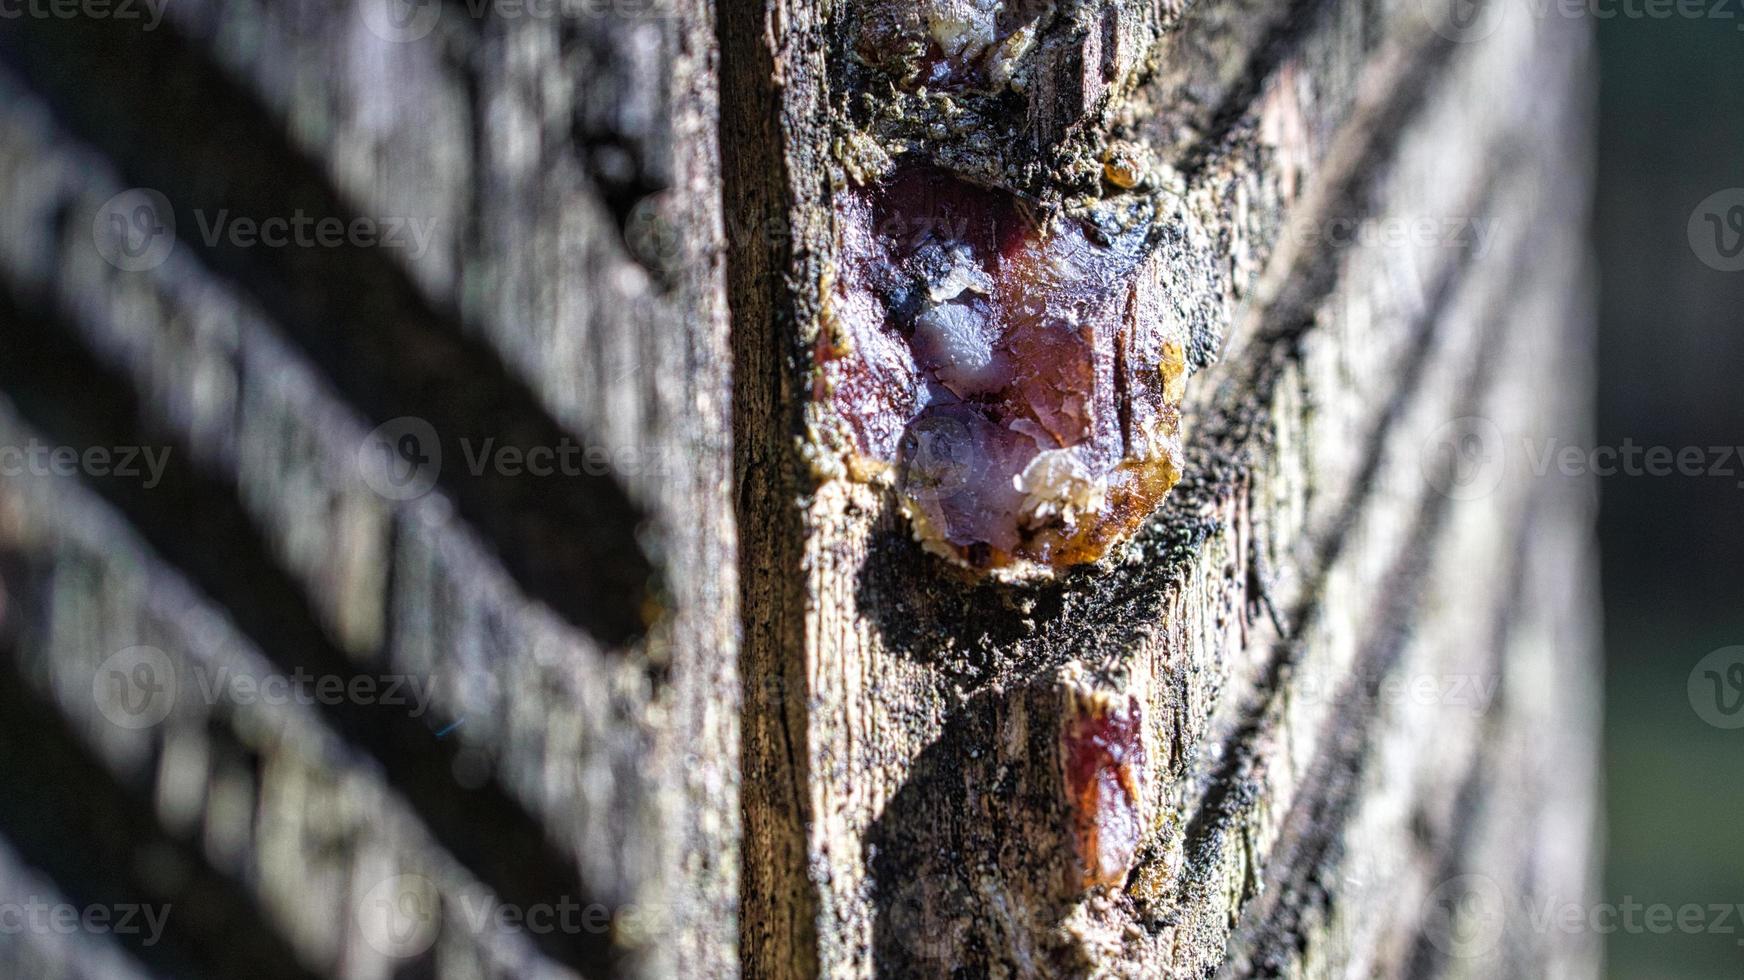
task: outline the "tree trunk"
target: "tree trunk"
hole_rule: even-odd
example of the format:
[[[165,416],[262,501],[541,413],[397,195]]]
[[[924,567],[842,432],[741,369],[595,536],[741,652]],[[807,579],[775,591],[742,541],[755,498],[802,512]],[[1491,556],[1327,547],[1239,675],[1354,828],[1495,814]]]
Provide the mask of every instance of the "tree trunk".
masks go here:
[[[727,228],[790,231],[732,243],[745,629],[743,964],[752,977],[1411,975],[1560,976],[1593,972],[1596,950],[1580,935],[1533,929],[1522,910],[1586,897],[1593,787],[1588,487],[1531,475],[1519,451],[1528,433],[1581,431],[1589,377],[1584,277],[1587,42],[1566,24],[1481,7],[1470,25],[1427,3],[1062,4],[1033,44],[1034,74],[1021,96],[992,104],[868,81],[847,48],[856,12],[777,2],[721,9]],[[1079,162],[1107,160],[1116,137],[1149,146],[1170,232],[1147,260],[1203,361],[1185,386],[1186,475],[1137,537],[1095,566],[1034,587],[965,581],[917,543],[889,490],[829,471],[814,352],[835,341],[831,286],[842,274],[841,197],[854,193],[867,141],[1041,202],[1083,191]],[[1131,704],[1142,736],[1119,774],[1143,831],[1137,851],[1085,884],[1083,825],[1098,820],[1065,761],[1092,715]]]
[[[1577,976],[1597,973],[1597,948],[1541,913],[1590,895],[1595,711],[1589,485],[1548,474],[1547,433],[1580,442],[1590,389],[1586,257],[1588,42],[1574,22],[1440,0],[1081,0],[1052,4],[970,2],[491,4],[430,0],[186,1],[153,26],[119,17],[0,19],[0,446],[18,449],[0,475],[0,762],[21,789],[0,797],[0,895],[169,907],[162,934],[0,934],[0,971],[20,976],[535,977]],[[1144,225],[1113,362],[1121,379],[1149,329],[1180,359],[1161,387],[1176,483],[1142,526],[1087,564],[1006,576],[934,552],[901,460],[874,460],[843,440],[842,373],[871,355],[845,345],[854,206],[915,167],[1050,229],[1129,205]]]

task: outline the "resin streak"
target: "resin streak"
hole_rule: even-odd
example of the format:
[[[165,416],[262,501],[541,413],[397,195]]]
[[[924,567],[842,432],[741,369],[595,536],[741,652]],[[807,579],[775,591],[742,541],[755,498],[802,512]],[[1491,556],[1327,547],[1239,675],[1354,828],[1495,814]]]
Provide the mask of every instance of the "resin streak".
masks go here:
[[[1143,833],[1141,783],[1145,762],[1137,699],[1128,697],[1122,704],[1106,698],[1080,704],[1068,721],[1062,744],[1063,767],[1082,886],[1121,885],[1132,865]]]

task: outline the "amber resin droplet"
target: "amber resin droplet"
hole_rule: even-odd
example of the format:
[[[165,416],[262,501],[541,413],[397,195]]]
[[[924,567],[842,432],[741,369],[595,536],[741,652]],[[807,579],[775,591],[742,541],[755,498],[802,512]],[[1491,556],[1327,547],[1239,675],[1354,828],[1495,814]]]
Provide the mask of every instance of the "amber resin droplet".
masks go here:
[[[1044,224],[1009,194],[972,185],[935,169],[910,166],[870,189],[850,189],[839,195],[837,270],[818,351],[822,397],[834,408],[867,472],[890,463],[917,536],[930,549],[970,568],[1024,575],[1096,560],[1142,521],[1180,476],[1179,401],[1185,366],[1181,333],[1163,313],[1144,262],[1148,228],[1142,221],[1108,234],[1065,216]]]
[[[1083,886],[1122,884],[1134,861],[1143,832],[1142,807],[1145,757],[1138,700],[1129,696],[1124,700],[1104,695],[1074,698],[1062,740],[1062,765]]]

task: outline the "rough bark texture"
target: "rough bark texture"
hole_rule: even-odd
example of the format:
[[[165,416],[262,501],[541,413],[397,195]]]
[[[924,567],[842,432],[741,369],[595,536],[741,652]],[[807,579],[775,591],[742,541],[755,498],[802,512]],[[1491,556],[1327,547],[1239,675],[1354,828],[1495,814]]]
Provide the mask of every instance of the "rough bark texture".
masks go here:
[[[728,977],[1583,976],[1597,971],[1588,936],[1542,928],[1529,910],[1589,895],[1593,808],[1590,488],[1533,473],[1520,447],[1551,433],[1578,442],[1589,392],[1585,256],[1587,42],[1574,21],[1426,0],[1084,0],[1009,5],[1036,15],[1022,43],[993,49],[986,86],[916,85],[860,46],[869,22],[947,6],[870,0],[541,4],[177,0],[154,30],[121,19],[0,19],[0,447],[145,447],[165,462],[153,476],[0,471],[0,772],[0,894],[171,906],[164,937],[0,934],[0,974],[50,977]],[[1140,532],[1099,563],[1029,585],[980,581],[921,549],[892,487],[845,452],[815,358],[830,336],[840,197],[918,161],[1011,196],[1037,215],[1082,218],[1131,204],[1151,223],[1134,294],[1186,352],[1183,478]],[[239,220],[389,221],[417,240],[279,246],[235,237]],[[315,695],[327,677],[430,690],[428,706]],[[167,253],[116,252],[160,199],[176,220]],[[304,699],[238,697],[232,678],[302,677]],[[527,453],[569,441],[581,473],[529,475]],[[496,916],[568,904],[575,928],[517,929]]]
[[[1436,5],[1342,3],[1059,4],[1041,32],[1023,92],[944,94],[893,85],[848,48],[868,5],[777,3],[722,11],[727,226],[783,231],[734,243],[732,271],[746,636],[744,970],[751,976],[1577,975],[1595,970],[1595,950],[1579,936],[1533,932],[1521,909],[1586,898],[1592,793],[1589,490],[1577,482],[1533,477],[1517,457],[1528,433],[1581,430],[1588,383],[1584,259],[1587,43],[1574,24],[1506,15],[1463,33]],[[1108,560],[1041,586],[972,583],[920,549],[887,486],[860,481],[829,436],[830,409],[813,383],[811,353],[829,333],[833,196],[878,176],[887,158],[918,158],[1068,214],[1112,192],[1097,176],[1116,145],[1150,153],[1160,224],[1149,272],[1192,338],[1185,475],[1153,522]],[[1113,887],[1083,872],[1085,804],[1065,760],[1085,704],[1138,705],[1144,736],[1136,784],[1144,831],[1137,859]],[[1373,243],[1336,239],[1355,225],[1444,230]],[[1472,466],[1505,448],[1505,473]]]
[[[0,744],[11,781],[0,822],[24,875],[40,873],[73,902],[145,901],[173,907],[161,943],[99,938],[90,957],[42,951],[56,937],[8,936],[9,963],[58,962],[67,976],[104,976],[121,946],[138,969],[165,976],[729,976],[737,974],[737,586],[730,490],[730,409],[711,14],[702,3],[563,8],[310,1],[286,4],[176,3],[153,29],[122,19],[18,17],[0,25],[0,419],[6,446],[145,446],[169,454],[160,481],[9,473],[0,483],[6,653]],[[177,219],[167,259],[137,267],[100,258],[119,191],[156,190]],[[427,710],[378,694],[290,704],[231,698],[233,676],[390,679],[432,694]],[[400,228],[396,241],[268,245],[231,235],[236,222],[302,216]],[[169,692],[130,691],[133,707],[170,703],[162,720],[138,726],[101,692],[130,678],[113,654],[151,646]],[[373,428],[394,452],[408,433],[431,465],[398,483],[371,466]],[[577,447],[557,476],[527,476],[526,460],[478,454]],[[574,905],[567,928],[517,928],[496,917]]]

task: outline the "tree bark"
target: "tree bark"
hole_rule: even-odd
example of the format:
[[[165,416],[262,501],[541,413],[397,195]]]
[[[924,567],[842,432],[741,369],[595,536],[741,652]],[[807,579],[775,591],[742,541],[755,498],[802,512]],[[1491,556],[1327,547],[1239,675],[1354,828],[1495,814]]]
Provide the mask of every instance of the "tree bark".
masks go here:
[[[1530,433],[1582,431],[1588,383],[1584,259],[1587,53],[1580,31],[1491,9],[1481,38],[1426,4],[1063,4],[1038,41],[1021,111],[899,90],[858,73],[846,26],[871,3],[822,8],[781,2],[721,10],[728,229],[778,227],[787,234],[732,242],[744,633],[745,974],[753,976],[1576,975],[1596,969],[1593,944],[1578,935],[1532,929],[1523,909],[1586,897],[1592,803],[1589,488],[1530,474],[1520,451]],[[1139,535],[1100,564],[1037,587],[968,583],[916,544],[889,491],[819,464],[826,416],[811,381],[839,247],[830,215],[856,184],[866,142],[1047,205],[1083,188],[1082,169],[1115,137],[1142,142],[1158,158],[1171,235],[1148,262],[1200,355],[1187,389],[1185,478]],[[1085,705],[1135,704],[1142,716],[1142,849],[1115,886],[1085,886],[1074,870],[1078,813],[1061,751]]]
[[[1544,436],[1581,441],[1590,387],[1586,256],[1588,41],[1573,22],[1427,0],[1091,0],[1007,7],[1036,17],[1034,31],[982,59],[989,85],[893,79],[863,42],[873,18],[942,4],[657,1],[592,5],[306,0],[271,6],[186,0],[152,28],[120,18],[0,19],[0,447],[73,450],[81,462],[0,470],[0,765],[23,789],[0,797],[0,894],[169,906],[162,942],[135,935],[0,935],[0,971],[43,977],[734,977],[1577,976],[1597,973],[1595,944],[1538,913],[1592,893],[1594,681],[1590,486],[1544,475]],[[895,487],[844,452],[821,373],[846,257],[841,207],[897,167],[923,164],[1046,216],[1139,199],[1154,217],[1134,290],[1185,351],[1181,480],[1136,533],[1099,560],[1038,581],[975,577],[923,548]],[[1085,723],[1113,709],[1137,718],[1137,744],[1119,770],[1136,808],[1136,850],[1085,876],[1085,800],[1069,759]],[[341,222],[336,244],[264,241],[301,218]],[[86,451],[135,449],[162,466],[132,475],[84,463]],[[116,251],[160,203],[168,250]],[[494,916],[568,907],[569,926],[513,929]],[[319,695],[326,678],[426,692]]]
[[[172,907],[162,943],[110,936],[137,968],[162,976],[725,976],[736,975],[736,566],[730,492],[730,422],[711,12],[699,2],[589,9],[311,0],[292,4],[175,3],[157,26],[123,18],[11,18],[2,26],[0,339],[7,446],[147,446],[168,456],[160,481],[10,472],[0,483],[9,679],[59,726],[31,727],[14,711],[0,725],[25,797],[0,823],[17,856],[77,902],[150,901]],[[127,187],[160,192],[175,220],[168,255],[145,267],[107,262],[105,221],[135,217]],[[130,691],[136,706],[169,705],[156,722],[123,728],[102,696],[120,650],[154,647],[171,694]],[[385,482],[364,456],[411,435],[431,481]],[[367,222],[337,242],[268,242],[268,221]],[[312,701],[326,679],[381,682],[375,695]],[[297,697],[266,698],[266,680],[314,677]],[[238,703],[227,677],[262,679],[261,695]],[[569,907],[561,926],[541,930],[516,924]],[[54,815],[87,810],[91,824],[62,827]],[[157,874],[117,871],[158,855]],[[25,962],[78,962],[35,949]]]

